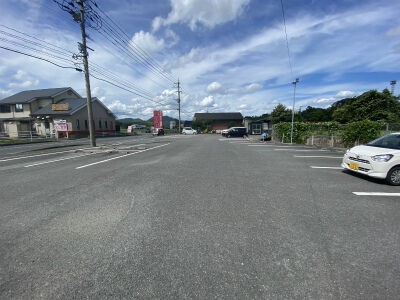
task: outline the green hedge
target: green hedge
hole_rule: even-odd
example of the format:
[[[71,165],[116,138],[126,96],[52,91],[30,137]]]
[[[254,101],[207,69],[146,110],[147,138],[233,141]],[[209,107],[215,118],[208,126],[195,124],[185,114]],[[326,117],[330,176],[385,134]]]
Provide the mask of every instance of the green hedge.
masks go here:
[[[345,125],[342,125],[337,122],[320,122],[316,123],[294,122],[293,131],[293,143],[305,144],[307,138],[313,135],[334,135],[342,137],[345,146],[352,146],[356,143],[365,143],[374,139],[381,135],[381,131],[384,125],[382,121],[376,121],[364,120],[362,121],[352,122]],[[273,125],[275,139],[282,140],[283,137],[283,142],[290,142],[291,130],[291,122],[286,122]]]
[[[362,144],[373,140],[377,138],[381,135],[381,130],[385,123],[378,121],[362,120],[364,121],[360,121],[348,123],[345,129],[342,134],[343,141],[346,146],[353,146],[356,144]]]
[[[294,122],[293,127],[293,142],[302,144],[306,142],[307,137],[314,135],[330,135],[335,134],[341,131],[343,126],[336,122],[322,122],[314,123],[298,122]],[[274,124],[274,134],[276,139],[282,140],[282,136],[284,138],[283,142],[290,142],[291,130],[291,122],[286,122],[282,123]]]

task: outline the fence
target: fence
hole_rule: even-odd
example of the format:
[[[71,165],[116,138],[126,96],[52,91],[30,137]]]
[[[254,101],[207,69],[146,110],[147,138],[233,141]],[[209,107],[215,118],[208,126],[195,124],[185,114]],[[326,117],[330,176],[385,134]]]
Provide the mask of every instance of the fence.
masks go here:
[[[343,138],[345,132],[348,125],[346,124],[339,124],[334,127],[328,129],[326,126],[318,126],[318,124],[306,124],[307,125],[302,125],[298,128],[295,127],[293,134],[293,142],[314,146],[328,148],[345,148],[345,144]],[[290,134],[290,125],[284,130],[280,130],[281,133],[278,136],[278,131],[274,129],[273,136],[274,140],[279,141],[283,143],[290,143],[291,139]],[[396,132],[400,132],[400,124],[384,124],[380,130],[380,136],[387,134]],[[359,139],[355,139],[354,145],[360,144]]]

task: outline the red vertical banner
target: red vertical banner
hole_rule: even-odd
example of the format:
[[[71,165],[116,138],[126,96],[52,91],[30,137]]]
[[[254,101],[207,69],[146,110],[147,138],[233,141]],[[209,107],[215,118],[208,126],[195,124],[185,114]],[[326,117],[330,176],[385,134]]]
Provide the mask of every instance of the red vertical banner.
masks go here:
[[[154,128],[163,128],[162,119],[162,111],[160,110],[156,110],[154,111],[153,112],[153,118],[154,124]]]

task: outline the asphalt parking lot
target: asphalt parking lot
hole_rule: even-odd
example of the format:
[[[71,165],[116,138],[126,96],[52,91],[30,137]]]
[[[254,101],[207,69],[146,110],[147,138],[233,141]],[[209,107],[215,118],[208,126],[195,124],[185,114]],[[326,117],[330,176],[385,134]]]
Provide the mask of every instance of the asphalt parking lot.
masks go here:
[[[84,144],[66,145],[60,148],[19,148],[18,153],[2,148],[0,163],[2,190],[0,205],[0,298],[207,298],[240,299],[253,298],[274,299],[291,298],[332,299],[397,298],[400,293],[400,244],[399,235],[400,205],[398,188],[381,181],[354,175],[340,170],[342,152],[297,145],[287,145],[233,138],[229,139],[216,135],[197,135],[193,136],[136,137],[101,140],[97,149],[91,149]]]

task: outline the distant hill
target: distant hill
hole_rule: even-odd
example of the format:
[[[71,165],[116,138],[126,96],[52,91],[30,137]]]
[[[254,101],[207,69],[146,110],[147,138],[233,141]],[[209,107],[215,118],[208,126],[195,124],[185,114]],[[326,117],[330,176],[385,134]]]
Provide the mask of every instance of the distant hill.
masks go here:
[[[163,116],[162,121],[163,119],[163,125],[165,126],[169,126],[171,120],[172,121],[176,121],[178,124],[178,119],[173,118],[168,116]],[[149,122],[153,122],[153,117],[148,120],[146,121]]]
[[[117,119],[118,122],[123,123],[132,124],[136,123],[140,123],[147,122],[139,118],[124,118],[122,119]]]

